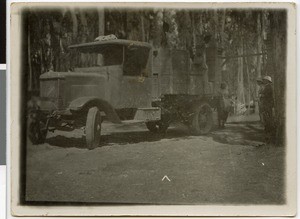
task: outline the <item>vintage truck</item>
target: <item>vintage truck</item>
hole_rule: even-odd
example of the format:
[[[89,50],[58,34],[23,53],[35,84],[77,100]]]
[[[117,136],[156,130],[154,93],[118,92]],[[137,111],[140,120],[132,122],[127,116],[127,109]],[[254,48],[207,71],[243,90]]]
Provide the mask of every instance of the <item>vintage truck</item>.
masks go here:
[[[185,50],[155,49],[148,43],[119,39],[109,39],[69,46],[73,55],[72,61],[73,67],[69,72],[59,72],[49,71],[40,76],[40,96],[32,100],[29,105],[27,133],[33,144],[39,144],[44,142],[48,131],[53,131],[57,129],[71,130],[77,128],[83,128],[86,141],[87,148],[92,149],[99,145],[101,132],[101,124],[104,119],[116,123],[127,121],[145,122],[147,127],[151,132],[164,133],[172,121],[179,121],[188,125],[192,134],[198,135],[207,133],[213,128],[213,94],[203,91],[203,75],[191,70],[189,53]]]

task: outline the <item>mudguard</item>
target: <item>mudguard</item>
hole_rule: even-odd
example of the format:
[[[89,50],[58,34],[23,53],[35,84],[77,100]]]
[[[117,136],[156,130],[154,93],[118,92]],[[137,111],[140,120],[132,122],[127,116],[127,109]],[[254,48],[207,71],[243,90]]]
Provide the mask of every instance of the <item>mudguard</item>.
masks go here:
[[[112,106],[106,101],[97,97],[81,97],[76,99],[71,102],[68,108],[72,111],[80,111],[91,107],[96,106],[106,114],[108,120],[114,123],[121,123],[121,121],[119,117]]]

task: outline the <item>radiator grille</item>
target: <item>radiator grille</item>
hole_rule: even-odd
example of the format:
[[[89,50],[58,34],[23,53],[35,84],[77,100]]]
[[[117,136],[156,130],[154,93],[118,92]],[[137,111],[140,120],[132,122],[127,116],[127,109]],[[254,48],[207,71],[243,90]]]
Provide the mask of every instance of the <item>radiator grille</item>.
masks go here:
[[[41,97],[44,97],[52,99],[58,99],[59,97],[59,82],[56,78],[56,80],[42,80],[41,83]]]

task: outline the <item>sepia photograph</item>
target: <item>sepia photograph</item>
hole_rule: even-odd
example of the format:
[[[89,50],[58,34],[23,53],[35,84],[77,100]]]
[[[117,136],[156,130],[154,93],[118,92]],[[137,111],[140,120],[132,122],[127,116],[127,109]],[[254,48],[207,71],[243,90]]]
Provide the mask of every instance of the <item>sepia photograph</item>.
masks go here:
[[[10,88],[12,96],[10,108],[12,124],[11,128],[12,184],[12,205],[48,210],[47,215],[76,215],[82,207],[146,206],[237,206],[233,214],[238,214],[238,207],[245,206],[253,209],[243,215],[256,215],[255,207],[267,206],[278,210],[265,212],[261,215],[295,215],[296,171],[296,108],[293,102],[296,96],[295,4],[248,4],[160,3],[101,3],[15,3],[11,5]],[[54,212],[56,208],[74,207],[70,213]],[[43,215],[20,210],[11,211],[18,215]],[[95,209],[83,215],[98,215],[102,213]],[[215,215],[212,208],[204,214]]]

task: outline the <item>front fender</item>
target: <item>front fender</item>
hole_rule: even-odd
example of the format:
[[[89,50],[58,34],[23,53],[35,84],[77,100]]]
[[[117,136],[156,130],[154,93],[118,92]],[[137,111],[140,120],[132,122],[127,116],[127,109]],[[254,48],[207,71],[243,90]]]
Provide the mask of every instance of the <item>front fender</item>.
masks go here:
[[[119,117],[112,106],[106,101],[97,97],[81,97],[72,101],[69,106],[70,111],[77,111],[86,110],[94,106],[97,106],[102,112],[103,110],[106,115],[108,120],[114,123],[121,123],[121,121]]]

